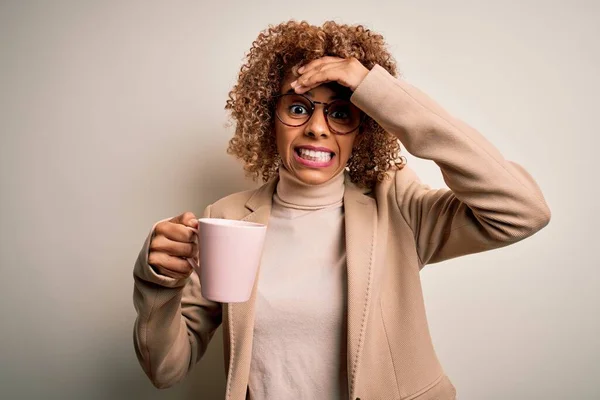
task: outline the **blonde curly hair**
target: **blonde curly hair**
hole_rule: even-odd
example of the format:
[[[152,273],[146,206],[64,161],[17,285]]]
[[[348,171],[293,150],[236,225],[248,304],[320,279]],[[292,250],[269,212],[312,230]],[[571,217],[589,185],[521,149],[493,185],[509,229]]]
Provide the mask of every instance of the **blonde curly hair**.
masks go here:
[[[266,182],[277,175],[281,160],[277,150],[273,127],[274,119],[275,96],[279,94],[285,74],[294,66],[307,63],[322,56],[333,56],[343,58],[354,57],[370,70],[377,63],[391,74],[397,76],[396,63],[386,48],[384,38],[361,25],[349,25],[328,21],[320,27],[301,21],[290,20],[262,31],[254,42],[240,70],[237,83],[230,92],[225,106],[236,125],[235,133],[228,146],[227,152],[243,160],[245,172],[256,180],[260,177]],[[365,135],[354,149],[347,165],[352,182],[362,187],[372,187],[379,181],[383,180],[388,170],[395,167],[402,168],[406,159],[400,156],[400,143],[394,136],[388,133],[373,119],[367,116],[359,134]]]

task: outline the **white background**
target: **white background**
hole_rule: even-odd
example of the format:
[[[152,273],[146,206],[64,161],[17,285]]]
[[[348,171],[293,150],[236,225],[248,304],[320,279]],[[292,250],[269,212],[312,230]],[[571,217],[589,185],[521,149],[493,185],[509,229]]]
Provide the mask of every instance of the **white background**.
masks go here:
[[[0,392],[1,398],[122,399],[217,399],[222,397],[224,381],[221,332],[217,333],[205,358],[183,384],[161,392],[153,388],[137,363],[133,348],[132,266],[147,233],[154,221],[189,210],[199,214],[210,201],[255,185],[244,178],[240,163],[224,153],[233,128],[226,126],[225,101],[251,43],[263,28],[293,18],[319,24],[328,19],[349,23],[362,23],[385,36],[405,78],[433,97],[449,111],[480,130],[507,158],[522,163],[540,184],[553,213],[551,225],[528,240],[506,248],[453,260],[424,269],[422,275],[432,334],[441,361],[463,399],[600,399],[600,312],[598,171],[600,64],[600,4],[596,1],[340,1],[262,2],[225,0],[211,3],[188,1],[1,1],[0,6]],[[409,164],[432,187],[444,185],[435,163],[409,157]]]

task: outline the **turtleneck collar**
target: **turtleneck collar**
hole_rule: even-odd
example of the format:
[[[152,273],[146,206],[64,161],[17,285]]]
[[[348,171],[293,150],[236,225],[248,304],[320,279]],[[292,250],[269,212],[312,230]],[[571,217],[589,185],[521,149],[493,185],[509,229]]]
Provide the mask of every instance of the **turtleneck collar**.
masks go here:
[[[282,165],[279,169],[279,180],[274,198],[278,202],[287,207],[301,209],[318,209],[341,204],[343,200],[345,176],[343,169],[336,175],[326,182],[318,185],[312,185],[302,182]]]

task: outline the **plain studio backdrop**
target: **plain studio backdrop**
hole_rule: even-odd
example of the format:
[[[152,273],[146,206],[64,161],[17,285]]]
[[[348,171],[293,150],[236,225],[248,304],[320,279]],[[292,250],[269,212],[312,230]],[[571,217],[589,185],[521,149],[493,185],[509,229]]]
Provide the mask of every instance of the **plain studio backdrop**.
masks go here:
[[[600,262],[598,180],[598,113],[600,85],[600,4],[596,1],[431,1],[357,2],[339,1],[265,2],[223,1],[1,1],[0,6],[0,263],[0,399],[220,399],[225,385],[220,328],[204,357],[184,383],[163,391],[154,389],[138,364],[133,347],[132,265],[153,222],[189,210],[199,214],[207,204],[230,193],[256,186],[244,177],[241,164],[224,152],[234,129],[226,126],[225,101],[251,43],[263,28],[292,18],[318,24],[328,19],[364,25],[384,35],[405,79],[426,92],[453,114],[479,129],[507,158],[523,164],[540,185],[554,214],[548,227],[527,240],[505,248],[433,265],[421,272],[433,340],[444,368],[456,385],[461,399],[598,399],[600,370]],[[409,165],[432,187],[445,186],[438,168],[433,162],[408,156]]]

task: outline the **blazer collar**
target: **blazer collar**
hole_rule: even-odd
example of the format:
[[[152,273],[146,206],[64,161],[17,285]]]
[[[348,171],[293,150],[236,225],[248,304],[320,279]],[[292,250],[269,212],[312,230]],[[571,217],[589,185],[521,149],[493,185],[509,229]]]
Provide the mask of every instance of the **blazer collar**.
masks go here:
[[[245,204],[245,207],[252,212],[255,212],[262,208],[266,208],[270,211],[272,204],[272,199],[276,189],[279,178],[278,176],[273,178],[257,189],[256,189],[254,193]],[[267,220],[264,221],[265,225],[268,221],[268,214],[267,216]],[[251,218],[258,218],[255,216]]]

